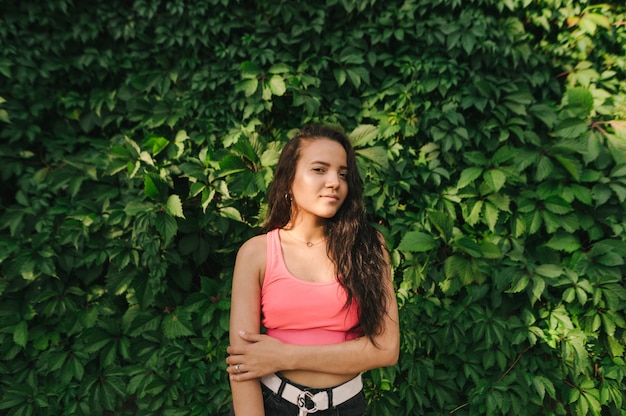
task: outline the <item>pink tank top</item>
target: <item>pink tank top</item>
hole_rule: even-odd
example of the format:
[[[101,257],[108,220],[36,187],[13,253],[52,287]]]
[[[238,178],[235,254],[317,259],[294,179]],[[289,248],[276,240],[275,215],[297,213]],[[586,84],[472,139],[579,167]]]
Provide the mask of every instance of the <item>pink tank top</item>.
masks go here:
[[[290,344],[307,345],[317,345],[337,343],[358,337],[359,333],[347,332],[358,323],[358,310],[354,301],[348,310],[345,306],[347,294],[337,280],[330,282],[309,282],[298,279],[288,271],[283,256],[278,228],[267,233],[267,262],[261,294],[261,302],[262,322],[268,335]]]

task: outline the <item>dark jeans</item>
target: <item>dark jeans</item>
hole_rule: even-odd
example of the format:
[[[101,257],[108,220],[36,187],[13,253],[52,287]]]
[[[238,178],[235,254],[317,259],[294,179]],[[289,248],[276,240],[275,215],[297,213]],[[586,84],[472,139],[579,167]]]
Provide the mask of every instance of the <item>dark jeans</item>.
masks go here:
[[[264,403],[265,416],[298,416],[299,410],[297,406],[280,397],[265,386],[261,384]],[[343,403],[333,408],[328,409],[324,411],[318,411],[308,415],[315,416],[365,416],[367,407],[363,390],[355,396]],[[314,389],[291,382],[289,383],[303,390],[309,391],[313,394],[331,389]],[[231,408],[231,416],[235,416]]]

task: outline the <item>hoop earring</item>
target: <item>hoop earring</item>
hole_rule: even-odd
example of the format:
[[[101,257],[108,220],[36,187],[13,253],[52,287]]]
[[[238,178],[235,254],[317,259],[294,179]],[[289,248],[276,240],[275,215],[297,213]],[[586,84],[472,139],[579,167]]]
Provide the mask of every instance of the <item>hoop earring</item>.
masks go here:
[[[288,205],[291,205],[291,203],[293,199],[293,198],[289,193],[285,193],[284,197],[286,202],[287,202]]]

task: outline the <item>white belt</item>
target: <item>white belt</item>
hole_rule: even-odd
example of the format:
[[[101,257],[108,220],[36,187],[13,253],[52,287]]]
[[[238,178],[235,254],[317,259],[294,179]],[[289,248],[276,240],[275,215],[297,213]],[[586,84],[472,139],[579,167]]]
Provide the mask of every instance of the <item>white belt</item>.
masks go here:
[[[325,389],[315,394],[301,389],[280,378],[275,374],[264,376],[260,378],[261,383],[267,387],[277,395],[295,405],[299,407],[299,415],[301,416],[318,411],[322,411],[341,404],[352,398],[362,390],[363,386],[361,374],[347,382],[331,389]],[[314,403],[313,407],[307,409],[306,402],[307,398]],[[284,387],[279,395],[280,388],[284,383]],[[330,403],[329,397],[332,397],[332,403]]]

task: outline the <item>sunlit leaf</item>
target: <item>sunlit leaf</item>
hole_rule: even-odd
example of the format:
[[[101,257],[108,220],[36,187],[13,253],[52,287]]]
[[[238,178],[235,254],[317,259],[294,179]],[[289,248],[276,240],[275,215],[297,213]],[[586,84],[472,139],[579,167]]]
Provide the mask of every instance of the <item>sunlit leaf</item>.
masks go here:
[[[166,203],[166,211],[171,215],[176,217],[185,218],[183,211],[182,203],[180,197],[177,195],[170,195]]]
[[[565,138],[576,138],[588,131],[589,127],[586,121],[577,119],[567,119],[557,123],[555,133],[559,136]]]
[[[284,95],[286,91],[286,86],[284,80],[281,76],[277,75],[273,75],[270,79],[269,82],[270,88],[273,95],[280,96]]]
[[[438,246],[437,240],[433,237],[425,233],[417,231],[410,231],[405,234],[402,239],[397,249],[403,251],[417,252],[421,252],[431,250]]]
[[[384,169],[388,169],[389,163],[386,150],[379,146],[357,149],[356,152],[359,155],[374,162],[380,166]]]
[[[586,88],[582,87],[574,87],[568,89],[566,93],[566,97],[569,105],[582,108],[588,115],[593,109],[594,100],[592,95],[590,91]]]
[[[498,192],[504,185],[506,181],[506,177],[505,173],[500,170],[496,169],[492,169],[485,171],[483,175],[485,182],[494,192]]]
[[[463,188],[468,185],[473,183],[483,172],[483,169],[479,167],[470,167],[465,169],[461,172],[459,181],[457,186],[460,188]]]
[[[563,251],[570,253],[578,250],[581,246],[578,238],[574,235],[567,233],[560,233],[552,236],[550,240],[546,244],[546,246],[556,250]]]
[[[355,128],[349,135],[352,145],[355,147],[371,146],[375,141],[378,134],[378,129],[375,125],[363,124]]]

